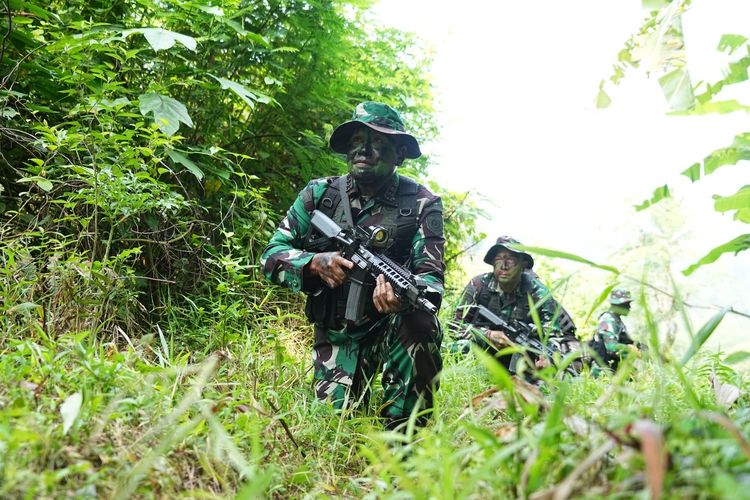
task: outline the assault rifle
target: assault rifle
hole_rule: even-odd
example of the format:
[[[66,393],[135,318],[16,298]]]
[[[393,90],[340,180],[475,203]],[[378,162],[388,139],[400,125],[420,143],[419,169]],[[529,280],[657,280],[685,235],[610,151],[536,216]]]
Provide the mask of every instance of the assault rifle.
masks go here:
[[[553,363],[555,351],[563,355],[558,348],[553,348],[543,343],[532,334],[533,327],[517,320],[512,320],[508,321],[489,310],[486,306],[480,305],[473,305],[468,307],[469,311],[463,321],[477,327],[487,327],[493,330],[500,330],[504,332],[509,339],[514,343],[528,348],[533,352],[546,358]],[[574,368],[569,365],[564,371],[573,376],[579,375]]]
[[[427,293],[438,293],[421,278],[416,276],[384,255],[375,254],[367,249],[366,245],[370,239],[378,240],[385,236],[383,228],[372,228],[369,233],[358,226],[350,231],[345,231],[334,221],[316,209],[312,214],[311,225],[325,237],[335,242],[344,257],[354,263],[354,267],[349,271],[348,276],[350,285],[345,312],[345,318],[350,321],[358,321],[363,317],[366,304],[371,300],[371,279],[368,283],[368,277],[374,278],[382,274],[391,285],[395,294],[404,305],[433,314],[437,313],[437,306],[426,298]]]

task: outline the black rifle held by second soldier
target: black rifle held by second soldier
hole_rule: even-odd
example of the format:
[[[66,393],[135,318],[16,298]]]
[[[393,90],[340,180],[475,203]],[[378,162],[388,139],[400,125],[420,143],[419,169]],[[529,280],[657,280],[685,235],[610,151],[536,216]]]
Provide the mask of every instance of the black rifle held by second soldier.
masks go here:
[[[477,327],[485,327],[495,330],[500,330],[514,343],[528,348],[535,353],[545,357],[551,362],[554,362],[554,353],[560,351],[544,344],[532,334],[532,326],[528,325],[516,320],[510,322],[490,311],[486,306],[480,305],[473,305],[468,307],[469,311],[464,318],[465,322]],[[565,370],[569,375],[577,376],[578,374],[573,367],[569,366]]]
[[[366,286],[369,277],[374,278],[382,274],[391,285],[395,294],[405,306],[411,307],[433,314],[437,313],[437,306],[425,297],[430,293],[437,293],[424,280],[405,269],[384,255],[380,255],[369,251],[360,239],[353,236],[353,231],[345,231],[334,221],[320,211],[316,210],[312,213],[311,225],[325,237],[335,241],[343,256],[355,264],[348,274],[349,286],[349,293],[346,306],[345,318],[350,321],[358,321],[362,318],[367,302],[373,300],[369,293],[370,287]]]

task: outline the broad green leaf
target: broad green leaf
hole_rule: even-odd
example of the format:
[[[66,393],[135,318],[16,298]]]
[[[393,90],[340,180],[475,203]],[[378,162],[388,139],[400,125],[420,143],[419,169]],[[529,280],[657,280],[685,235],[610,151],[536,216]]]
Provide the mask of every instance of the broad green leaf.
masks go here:
[[[170,97],[155,93],[148,93],[139,95],[140,111],[143,116],[148,116],[149,113],[153,113],[155,121],[162,132],[169,136],[174,135],[179,128],[180,121],[189,127],[193,127],[193,123],[189,115],[185,106],[180,102]]]
[[[701,327],[692,340],[691,344],[686,352],[683,356],[680,362],[680,366],[683,366],[694,356],[713,333],[723,319],[729,309],[725,307],[718,312],[713,316]]]
[[[220,83],[222,89],[227,89],[231,90],[241,98],[246,103],[253,109],[255,105],[255,102],[268,103],[272,101],[271,98],[260,93],[251,90],[241,84],[224,78],[209,74],[209,75]]]
[[[718,114],[726,114],[739,111],[750,112],[750,106],[743,104],[736,100],[727,100],[725,101],[719,101],[699,102],[694,108],[687,111],[682,111],[670,113],[672,115],[682,116],[689,115],[702,115],[715,113]]]
[[[173,161],[182,165],[188,169],[197,179],[199,181],[203,180],[204,175],[203,171],[193,162],[185,155],[178,151],[170,150],[168,153],[168,155]]]
[[[82,397],[81,393],[77,392],[68,397],[60,407],[60,411],[63,422],[63,434],[67,434],[67,433],[75,421],[79,414],[82,402]]]
[[[585,258],[579,256],[571,253],[538,247],[522,245],[513,245],[514,249],[522,250],[533,254],[544,255],[550,257],[564,259],[586,264],[593,267],[617,274],[620,274],[620,271],[614,267],[606,265],[598,264]]]
[[[655,189],[651,198],[647,200],[645,200],[640,204],[635,206],[635,211],[641,211],[653,205],[666,198],[670,197],[670,192],[667,184],[664,185]]]
[[[689,178],[691,182],[695,182],[699,180],[701,176],[700,172],[701,172],[701,163],[696,163],[681,173],[683,175]]]
[[[597,95],[596,102],[596,107],[599,109],[603,109],[608,108],[611,104],[611,99],[606,92],[602,89],[600,89]]]
[[[224,16],[224,12],[222,8],[221,7],[213,6],[198,5],[198,8],[204,12],[215,16],[220,17]]]
[[[135,33],[143,34],[147,41],[156,52],[168,49],[174,46],[177,41],[190,50],[195,52],[197,45],[196,40],[189,36],[167,30],[160,28],[137,28],[133,29],[123,30],[122,35],[124,39]]]
[[[0,109],[0,117],[7,118],[12,118],[18,115],[18,113],[15,109],[7,107],[5,108]]]
[[[750,246],[750,234],[744,234],[724,244],[718,246],[714,248],[698,261],[681,272],[687,276],[691,274],[700,267],[714,262],[725,253],[734,253],[735,255],[742,251],[747,250]]]
[[[704,171],[705,175],[710,175],[723,166],[733,165],[742,160],[750,160],[750,151],[743,151],[743,150],[730,147],[714,151],[709,156],[704,159]]]
[[[241,98],[250,108],[254,108],[257,97],[253,92],[243,85],[224,78],[209,74],[209,75],[220,83],[222,89],[227,89],[231,90]]]
[[[718,196],[714,196],[715,201],[714,206],[715,210],[719,212],[724,212],[734,210],[736,211],[734,218],[743,222],[748,222],[750,219],[750,185],[745,185],[738,192],[733,195],[725,197]]]
[[[689,109],[695,105],[695,98],[687,71],[680,69],[676,69],[662,76],[659,81],[670,109],[681,111]]]
[[[745,44],[749,39],[741,35],[731,34],[723,34],[720,39],[717,50],[731,54],[738,48]]]
[[[51,181],[43,177],[39,176],[30,176],[32,177],[27,177],[19,179],[15,182],[23,183],[27,183],[32,182],[36,183],[38,187],[47,192],[51,191],[53,189],[53,185]]]
[[[737,364],[742,362],[750,358],[750,352],[742,351],[738,351],[727,356],[723,361],[723,363],[728,364]]]

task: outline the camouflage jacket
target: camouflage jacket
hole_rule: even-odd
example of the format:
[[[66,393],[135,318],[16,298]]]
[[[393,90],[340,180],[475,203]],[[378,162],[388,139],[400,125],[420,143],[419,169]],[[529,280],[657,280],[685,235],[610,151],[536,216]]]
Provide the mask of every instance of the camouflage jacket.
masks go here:
[[[459,304],[454,315],[454,325],[459,325],[464,313],[462,306],[477,304],[486,306],[494,313],[508,320],[513,319],[528,323],[532,322],[527,296],[531,296],[533,303],[536,304],[541,324],[545,332],[549,332],[550,337],[562,340],[574,340],[575,326],[570,318],[553,298],[550,291],[540,280],[536,274],[530,271],[524,271],[518,287],[511,293],[506,293],[502,291],[492,272],[474,277],[464,289]],[[458,326],[454,328],[454,336],[458,339],[471,339],[483,333],[480,329]]]
[[[293,291],[315,292],[322,286],[320,280],[316,278],[314,283],[304,283],[303,268],[312,258],[315,253],[303,250],[306,236],[310,228],[311,215],[329,186],[338,176],[313,180],[301,191],[275,232],[262,254],[260,264],[266,278]],[[407,262],[399,262],[415,274],[419,275],[434,288],[442,293],[445,267],[443,257],[444,241],[441,199],[419,184],[416,195],[417,207],[416,231],[411,241],[411,248]],[[395,172],[391,181],[370,199],[363,198],[351,176],[347,176],[347,190],[350,200],[355,223],[363,227],[379,224],[382,220],[384,207],[397,207],[397,196],[400,176]],[[341,225],[342,221],[334,215],[333,219]]]
[[[611,311],[606,311],[599,316],[594,342],[602,342],[607,353],[612,354],[627,351],[626,345],[633,344],[633,341],[629,335],[626,326],[619,315]]]

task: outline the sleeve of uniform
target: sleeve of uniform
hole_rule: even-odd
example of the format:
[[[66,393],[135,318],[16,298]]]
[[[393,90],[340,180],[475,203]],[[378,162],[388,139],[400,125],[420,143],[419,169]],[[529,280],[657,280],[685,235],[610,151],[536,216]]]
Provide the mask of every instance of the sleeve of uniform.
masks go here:
[[[295,292],[304,289],[303,276],[303,268],[312,258],[316,254],[302,250],[303,244],[310,225],[310,214],[315,205],[315,200],[320,197],[326,186],[317,181],[311,181],[300,193],[272,236],[261,257],[260,264],[265,277],[275,283],[288,288]]]
[[[614,353],[628,348],[623,344],[619,343],[619,329],[616,320],[611,314],[605,313],[600,318],[597,327],[596,333],[602,341],[607,352]]]
[[[445,267],[444,260],[444,247],[442,202],[439,197],[433,195],[423,187],[418,194],[418,203],[421,207],[417,231],[412,241],[411,258],[411,271],[418,275],[438,291],[442,298]]]

